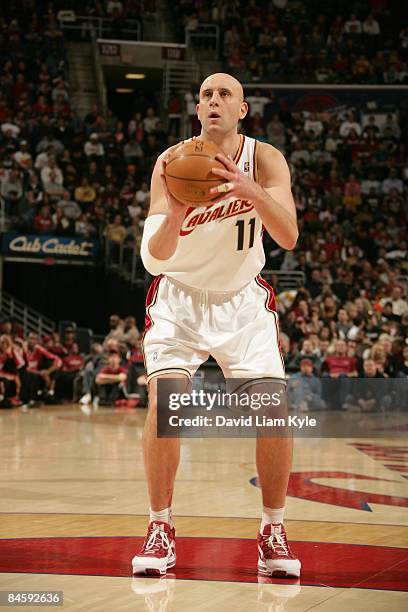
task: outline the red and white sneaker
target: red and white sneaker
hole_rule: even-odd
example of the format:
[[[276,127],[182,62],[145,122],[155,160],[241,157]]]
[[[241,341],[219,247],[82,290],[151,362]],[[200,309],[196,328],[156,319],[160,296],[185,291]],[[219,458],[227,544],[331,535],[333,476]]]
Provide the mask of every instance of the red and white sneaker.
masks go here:
[[[168,523],[161,521],[152,521],[149,523],[147,535],[140,552],[132,560],[133,574],[138,574],[142,573],[152,575],[164,575],[168,569],[172,568],[176,562],[175,535],[175,529],[170,527]]]
[[[291,551],[287,539],[285,530],[283,524],[266,524],[263,529],[263,533],[259,532],[257,540],[258,548],[258,572],[263,575],[278,577],[300,577],[301,564],[299,560]]]

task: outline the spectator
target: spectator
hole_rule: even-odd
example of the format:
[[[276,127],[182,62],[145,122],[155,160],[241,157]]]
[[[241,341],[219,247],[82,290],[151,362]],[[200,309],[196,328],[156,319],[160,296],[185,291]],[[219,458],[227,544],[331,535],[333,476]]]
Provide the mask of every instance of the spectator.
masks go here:
[[[159,119],[156,115],[153,107],[149,107],[146,111],[146,115],[142,122],[143,124],[143,128],[146,133],[147,134],[151,134],[155,132],[157,128],[159,121]]]
[[[138,345],[140,337],[140,333],[136,326],[136,319],[132,316],[129,316],[124,319],[123,334],[120,339],[128,344],[130,348],[135,347]]]
[[[149,204],[150,200],[150,191],[149,186],[147,182],[143,182],[141,185],[140,189],[137,190],[135,196],[137,202],[144,208]]]
[[[384,137],[387,133],[391,132],[392,136],[395,140],[399,140],[401,136],[401,130],[398,124],[395,120],[392,114],[388,113],[386,117],[386,121],[383,125],[381,133]]]
[[[127,231],[122,223],[122,219],[121,215],[115,215],[113,223],[107,225],[105,231],[105,235],[108,240],[118,245],[123,242],[127,235]]]
[[[51,216],[53,228],[56,235],[61,236],[70,236],[74,235],[75,230],[75,226],[73,220],[68,218],[65,213],[63,208],[57,208],[54,214]]]
[[[391,397],[391,387],[384,382],[374,381],[371,379],[384,379],[383,373],[379,372],[376,363],[371,359],[365,359],[363,365],[363,370],[361,378],[357,379],[352,383],[350,391],[346,398],[343,408],[349,411],[374,412],[378,412],[380,409],[387,410],[391,407],[392,398]]]
[[[185,138],[192,136],[197,135],[200,125],[197,118],[196,110],[196,106],[199,100],[197,92],[198,86],[193,83],[190,87],[189,91],[187,91],[184,97],[184,105],[186,116],[186,123]]]
[[[125,399],[127,396],[126,384],[127,380],[127,369],[120,365],[121,361],[119,352],[115,351],[110,351],[108,365],[101,368],[96,377],[96,395],[102,405],[109,405],[120,399]]]
[[[81,214],[81,209],[75,201],[70,199],[70,195],[69,191],[63,191],[63,198],[57,202],[56,206],[58,212],[58,208],[62,210],[67,219],[74,220],[78,219]]]
[[[268,97],[262,94],[260,89],[256,89],[253,95],[247,96],[246,100],[249,105],[249,117],[252,118],[259,112],[260,117],[264,117],[264,112],[265,106],[271,101]]]
[[[20,143],[20,149],[12,156],[17,163],[23,170],[27,170],[32,167],[32,157],[29,151],[28,146],[28,141],[22,140]]]
[[[52,150],[57,158],[62,155],[64,150],[64,147],[61,141],[56,138],[49,132],[38,144],[36,148],[36,153],[38,154]]]
[[[381,303],[384,304],[390,303],[392,308],[392,315],[399,318],[403,316],[408,313],[408,304],[407,300],[403,298],[403,288],[399,285],[397,285],[392,288],[391,297],[382,298]]]
[[[306,120],[304,124],[304,129],[306,133],[310,130],[311,130],[316,134],[319,136],[322,134],[323,130],[323,125],[321,121],[317,118],[317,114],[315,113],[310,113],[309,117]]]
[[[355,33],[360,34],[362,30],[361,21],[357,19],[356,15],[355,14],[351,14],[349,20],[346,21],[344,25],[344,32],[348,34],[353,33]]]
[[[24,353],[25,367],[21,372],[23,384],[22,401],[27,405],[33,407],[37,405],[39,399],[43,397],[45,392],[45,399],[47,403],[55,403],[54,392],[55,391],[56,373],[61,367],[62,363],[59,357],[48,351],[39,343],[38,333],[30,332],[24,347]]]
[[[372,14],[369,14],[366,19],[363,23],[362,29],[364,34],[368,36],[378,36],[381,32],[379,24],[377,20],[375,20]]]
[[[17,215],[19,211],[19,207],[23,194],[23,183],[20,171],[16,170],[11,170],[1,184],[1,195],[4,199],[6,204],[6,212],[11,215]]]
[[[104,365],[105,357],[102,344],[94,343],[91,346],[90,356],[85,361],[85,365],[82,371],[82,395],[79,401],[80,404],[86,406],[92,402],[96,376],[99,371]]]
[[[109,341],[113,339],[119,342],[124,342],[124,333],[123,329],[124,327],[124,323],[121,319],[118,314],[112,314],[109,319],[109,323],[110,331],[107,335],[104,340],[104,346],[106,346]]]
[[[342,375],[345,376],[357,376],[357,365],[356,358],[347,356],[347,343],[343,340],[337,340],[335,343],[335,349],[333,354],[326,357],[322,367],[323,371],[327,372],[331,378],[336,378]]]
[[[49,205],[43,205],[38,213],[35,217],[33,223],[33,228],[36,233],[45,234],[49,233],[54,227],[53,221],[51,215],[51,210]]]
[[[377,180],[374,173],[370,172],[367,179],[363,180],[361,184],[361,193],[365,196],[374,194],[378,194],[380,191],[380,181]]]
[[[338,310],[337,319],[336,330],[340,339],[346,340],[348,336],[348,332],[351,330],[352,325],[349,319],[349,316],[346,309],[342,308]]]
[[[398,177],[396,168],[391,168],[389,177],[382,182],[382,193],[389,195],[392,190],[396,190],[399,194],[403,194],[404,190],[404,185],[402,180]]]
[[[266,131],[267,129],[268,142],[277,148],[283,153],[285,149],[286,140],[286,136],[285,127],[282,121],[280,121],[278,114],[274,114],[271,121],[267,124]]]
[[[302,347],[298,354],[294,357],[287,367],[289,371],[293,371],[298,370],[302,361],[306,359],[312,363],[312,365],[317,373],[320,369],[320,361],[317,355],[313,350],[312,344],[309,340],[305,338],[302,343]]]
[[[341,123],[339,131],[339,135],[343,138],[347,138],[350,134],[352,130],[359,136],[361,135],[362,131],[360,124],[356,120],[354,116],[353,112],[349,112],[346,120]]]
[[[22,362],[19,352],[14,344],[10,335],[2,334],[0,337],[0,408],[9,408],[19,406],[23,403],[20,401],[21,383],[19,372]]]
[[[144,156],[143,149],[140,144],[140,143],[136,136],[135,138],[129,141],[124,145],[123,152],[126,163],[133,163],[139,165],[141,165]]]
[[[54,157],[49,157],[47,163],[41,170],[41,178],[44,188],[46,188],[46,185],[52,183],[61,186],[63,185],[63,175],[61,169],[56,165],[56,161]]]
[[[76,188],[74,193],[75,199],[79,204],[83,205],[87,205],[95,201],[96,197],[96,192],[94,187],[90,185],[88,180],[85,176],[81,180],[80,185]]]
[[[56,381],[56,396],[60,398],[73,399],[73,387],[75,379],[84,366],[84,358],[79,352],[79,345],[75,342],[68,353],[62,358],[62,368],[58,373]]]
[[[289,400],[292,406],[299,409],[302,413],[311,410],[318,410],[325,409],[326,405],[322,398],[322,393],[321,382],[319,378],[313,374],[313,364],[311,360],[303,358],[300,362],[300,372],[294,374],[290,377],[288,385]]]
[[[89,140],[85,143],[84,148],[84,152],[88,160],[94,160],[101,161],[105,154],[104,146],[100,141],[99,143],[99,138],[98,134],[94,132],[90,134]]]

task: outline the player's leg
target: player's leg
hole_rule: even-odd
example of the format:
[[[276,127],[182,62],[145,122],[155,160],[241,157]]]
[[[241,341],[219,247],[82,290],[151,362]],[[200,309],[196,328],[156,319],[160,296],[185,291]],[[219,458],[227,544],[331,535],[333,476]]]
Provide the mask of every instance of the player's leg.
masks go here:
[[[171,384],[176,392],[186,392],[190,387],[189,378],[185,375],[174,373],[155,377],[149,382],[149,405],[143,433],[143,446],[144,460],[150,503],[150,514],[147,535],[140,551],[132,560],[133,574],[141,573],[162,575],[176,563],[175,531],[173,524],[171,505],[172,501],[175,479],[180,457],[180,438],[162,438],[158,437],[157,423],[160,406],[157,389],[158,385],[158,378],[172,378]]]
[[[262,500],[264,508],[279,509],[284,507],[291,468],[292,464],[293,442],[292,438],[288,436],[274,438],[262,437],[257,438],[256,443],[256,459],[257,471],[262,492]],[[275,522],[283,523],[283,509],[282,516],[276,514],[275,518],[281,518],[281,520]]]
[[[157,438],[157,383],[159,378],[168,378],[180,381],[180,392],[187,392],[190,386],[189,379],[186,375],[174,373],[155,377],[149,382],[149,395],[148,410],[143,433],[143,443],[144,461],[149,493],[150,505],[153,512],[159,512],[171,507],[176,472],[179,463],[180,447],[180,438]]]
[[[287,541],[284,523],[285,502],[292,462],[293,442],[291,435],[280,437],[258,437],[256,443],[256,457],[257,471],[262,493],[262,513],[260,530],[258,536],[258,570],[261,574],[279,577],[293,576],[299,577],[301,566],[300,562],[292,552]]]
[[[213,318],[216,322],[216,335],[223,339],[212,353],[222,368],[226,377],[248,382],[252,379],[262,379],[266,385],[269,378],[271,386],[269,396],[276,392],[276,385],[282,390],[286,389],[285,372],[279,346],[278,316],[276,309],[273,291],[265,281],[259,277],[223,306],[219,305]],[[300,562],[292,553],[287,542],[283,521],[286,495],[292,460],[292,441],[285,431],[285,435],[269,437],[258,436],[256,447],[256,460],[262,492],[263,505],[261,527],[258,536],[258,568],[260,572],[269,575],[300,576]],[[260,393],[259,383],[253,386],[254,392]],[[285,402],[281,407],[285,416],[287,407]],[[283,416],[280,411],[274,416]],[[282,395],[282,399],[286,397],[286,390]]]
[[[203,339],[199,333],[201,309],[195,295],[186,294],[187,289],[180,287],[165,277],[158,277],[153,283],[146,300],[147,326],[143,343],[146,369],[149,382],[149,404],[143,437],[144,460],[150,501],[150,519],[147,537],[140,553],[132,559],[133,573],[164,573],[175,564],[175,532],[172,521],[171,505],[175,478],[179,461],[180,443],[178,438],[158,438],[157,433],[157,423],[162,401],[166,401],[166,395],[161,398],[160,387],[158,392],[158,381],[162,379],[171,379],[171,385],[174,392],[183,393],[190,391],[190,381],[196,370],[208,357],[208,351],[203,348]],[[191,328],[188,324],[189,320],[195,323]]]

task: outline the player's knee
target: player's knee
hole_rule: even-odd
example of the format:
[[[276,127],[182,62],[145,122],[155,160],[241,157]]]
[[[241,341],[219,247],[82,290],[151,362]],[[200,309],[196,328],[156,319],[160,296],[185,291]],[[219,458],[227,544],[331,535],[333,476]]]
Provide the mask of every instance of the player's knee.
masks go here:
[[[191,389],[191,383],[190,378],[182,374],[165,374],[152,378],[149,383],[149,394],[148,409],[150,414],[156,415],[158,410],[162,407],[167,410],[169,403],[169,399],[172,394],[179,394],[188,393]]]

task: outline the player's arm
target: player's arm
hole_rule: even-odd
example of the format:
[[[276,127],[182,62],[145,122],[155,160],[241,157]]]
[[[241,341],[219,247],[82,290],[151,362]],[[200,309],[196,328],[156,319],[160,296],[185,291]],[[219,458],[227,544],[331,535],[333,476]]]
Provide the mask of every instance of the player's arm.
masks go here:
[[[289,168],[284,157],[277,149],[266,143],[258,143],[257,165],[258,181],[256,182],[246,177],[239,169],[233,161],[222,155],[216,155],[226,166],[226,170],[213,168],[212,172],[227,179],[228,183],[222,186],[224,193],[216,201],[221,201],[225,199],[225,186],[229,197],[235,197],[252,202],[270,236],[283,248],[290,250],[295,247],[298,237],[296,210],[291,191],[291,184]],[[211,193],[216,194],[218,187],[211,189]]]
[[[291,189],[291,179],[288,165],[282,153],[267,143],[258,143],[259,148],[257,158],[258,183],[267,197],[260,197],[258,201],[254,201],[254,206],[259,214],[266,229],[272,238],[282,247],[289,250],[295,248],[299,234],[298,229],[296,211]]]
[[[168,190],[165,178],[165,160],[169,151],[168,150],[157,159],[152,175],[151,184],[151,202],[148,216],[145,222],[141,248],[141,255],[144,266],[151,274],[156,275],[165,272],[167,263],[176,250],[180,231],[186,210],[186,206],[171,196]]]

